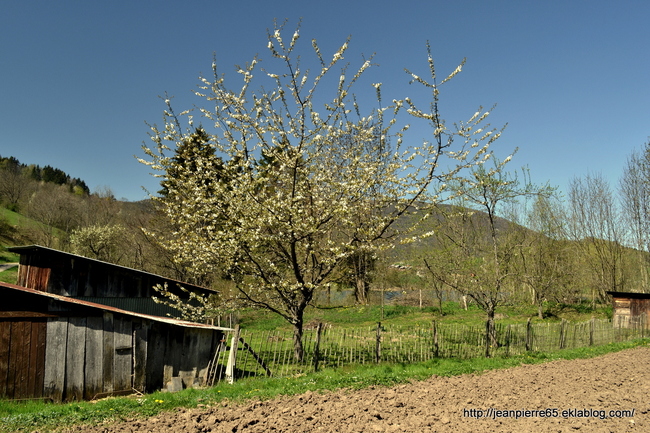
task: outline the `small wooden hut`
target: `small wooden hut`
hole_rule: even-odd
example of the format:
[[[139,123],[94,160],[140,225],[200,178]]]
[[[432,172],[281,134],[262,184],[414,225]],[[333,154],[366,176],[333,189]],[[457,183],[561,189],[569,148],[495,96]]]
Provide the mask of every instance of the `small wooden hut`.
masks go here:
[[[613,319],[612,317],[613,326],[617,328],[646,327],[650,327],[650,293],[614,292],[606,292],[612,296],[613,304]]]
[[[218,293],[211,289],[181,282],[157,275],[37,245],[8,248],[20,256],[17,285],[45,292],[101,304],[139,313],[153,315],[179,317],[178,311],[166,305],[154,302],[152,297],[158,295],[153,286],[167,284],[168,290],[185,300],[190,297],[182,288],[207,296]]]
[[[187,387],[204,384],[207,379],[209,365],[223,345],[224,335],[229,329],[143,314],[47,292],[0,282],[0,398],[15,399],[44,398],[56,401],[72,401],[140,391],[149,392],[163,388],[175,378],[180,378]]]

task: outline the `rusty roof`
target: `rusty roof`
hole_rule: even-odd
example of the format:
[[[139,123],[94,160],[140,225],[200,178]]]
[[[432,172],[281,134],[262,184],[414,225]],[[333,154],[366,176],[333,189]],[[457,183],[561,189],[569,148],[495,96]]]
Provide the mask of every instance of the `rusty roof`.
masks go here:
[[[232,328],[228,328],[192,322],[176,319],[133,312],[105,305],[50,293],[24,287],[8,283],[0,282],[0,289],[8,289],[45,297],[69,304],[73,304],[109,312],[117,313],[133,317],[143,318],[149,320],[190,328],[197,328],[213,330],[232,331]]]

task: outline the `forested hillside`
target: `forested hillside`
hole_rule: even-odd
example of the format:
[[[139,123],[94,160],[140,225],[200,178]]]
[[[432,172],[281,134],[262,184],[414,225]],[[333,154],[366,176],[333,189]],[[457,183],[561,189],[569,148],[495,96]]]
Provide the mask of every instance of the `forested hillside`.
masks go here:
[[[41,167],[39,165],[22,163],[16,158],[11,156],[7,157],[0,156],[0,199],[3,205],[12,210],[18,210],[29,190],[34,189],[37,184],[52,184],[66,187],[69,192],[79,195],[88,195],[90,191],[85,182],[78,178],[73,178],[62,170],[48,165]]]

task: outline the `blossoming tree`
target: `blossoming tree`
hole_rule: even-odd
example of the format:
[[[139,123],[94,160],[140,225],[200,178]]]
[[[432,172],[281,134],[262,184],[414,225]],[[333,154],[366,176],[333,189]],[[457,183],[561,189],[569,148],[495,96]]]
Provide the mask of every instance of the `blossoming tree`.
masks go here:
[[[438,84],[430,49],[427,45],[430,78],[424,79],[406,70],[414,83],[430,94],[426,110],[408,97],[383,105],[381,84],[368,85],[377,104],[364,114],[352,91],[372,63],[365,59],[353,73],[341,63],[348,48],[349,39],[328,59],[313,39],[310,50],[317,66],[315,71],[302,68],[299,28],[286,40],[281,25],[268,34],[269,59],[261,69],[258,56],[243,67],[236,67],[242,86],[232,91],[214,63],[212,78],[203,77],[197,95],[204,99],[205,106],[176,114],[167,99],[163,127],[151,126],[154,146],[142,146],[147,157],[140,160],[155,170],[164,183],[166,194],[152,196],[175,230],[159,240],[175,255],[177,261],[197,272],[218,272],[236,282],[237,301],[274,311],[288,321],[294,328],[294,350],[297,360],[304,357],[302,342],[304,312],[319,289],[327,286],[353,254],[372,254],[390,247],[398,239],[404,243],[414,236],[411,227],[397,231],[394,224],[400,217],[438,199],[448,181],[460,171],[480,163],[489,156],[489,147],[501,133],[484,125],[489,111],[478,110],[467,122],[457,123],[453,130],[448,129],[438,114],[439,86],[461,71],[461,66]],[[192,164],[181,164],[182,158],[174,158],[174,151],[199,137],[213,148],[214,152],[196,152]],[[426,123],[432,137],[413,144],[407,137],[408,126],[398,127],[403,118]],[[201,127],[194,126],[198,111]],[[439,170],[444,157],[447,169]],[[252,87],[258,79],[261,87]]]

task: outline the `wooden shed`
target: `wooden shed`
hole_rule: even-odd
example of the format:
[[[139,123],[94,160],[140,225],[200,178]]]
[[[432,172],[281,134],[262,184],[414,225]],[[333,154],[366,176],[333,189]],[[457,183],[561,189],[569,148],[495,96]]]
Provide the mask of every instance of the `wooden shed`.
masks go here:
[[[0,284],[0,398],[20,399],[31,398],[47,398],[56,401],[72,401],[133,392],[133,390],[151,392],[162,388],[175,377],[181,379],[186,386],[200,385],[206,381],[211,360],[223,346],[224,335],[229,329],[137,313],[99,304],[5,283]]]
[[[153,286],[167,284],[169,290],[185,300],[190,297],[181,287],[205,296],[218,293],[211,289],[181,282],[157,275],[37,245],[30,246],[14,247],[8,249],[20,255],[17,285],[41,291],[110,306],[125,310],[146,314],[179,317],[178,312],[169,306],[154,302],[152,297],[158,295]]]
[[[613,326],[619,328],[626,328],[642,326],[646,328],[650,326],[650,293],[614,292],[606,292],[612,296],[613,304],[613,319],[612,317]]]

